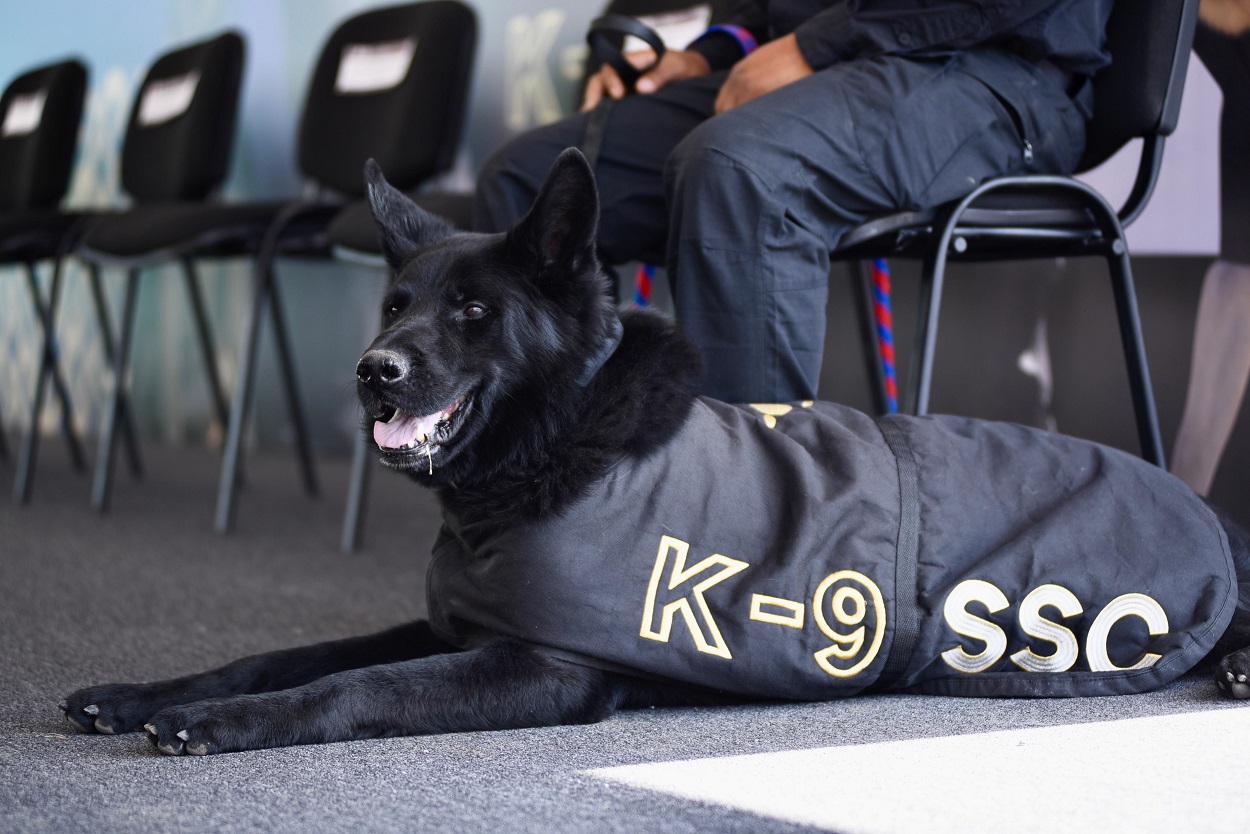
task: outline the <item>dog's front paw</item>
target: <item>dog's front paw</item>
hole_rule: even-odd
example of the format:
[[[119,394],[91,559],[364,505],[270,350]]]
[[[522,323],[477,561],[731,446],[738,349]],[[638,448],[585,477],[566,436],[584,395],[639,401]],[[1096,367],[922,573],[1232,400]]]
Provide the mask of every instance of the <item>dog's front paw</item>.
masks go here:
[[[160,709],[159,697],[155,686],[150,684],[112,684],[86,688],[70,694],[60,705],[68,720],[82,731],[115,734],[137,731],[145,721]]]
[[[274,746],[273,740],[267,740],[261,710],[254,709],[254,697],[214,699],[163,709],[144,725],[150,740],[159,751],[167,755],[205,755]]]
[[[1231,698],[1242,699],[1250,698],[1250,648],[1245,648],[1231,653],[1221,660],[1215,674],[1215,680],[1222,693]]]

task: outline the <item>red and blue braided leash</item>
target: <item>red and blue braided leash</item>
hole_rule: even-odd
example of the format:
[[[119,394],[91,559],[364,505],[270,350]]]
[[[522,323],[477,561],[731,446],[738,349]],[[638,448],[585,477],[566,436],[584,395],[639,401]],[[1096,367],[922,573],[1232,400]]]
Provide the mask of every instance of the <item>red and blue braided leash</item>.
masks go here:
[[[886,260],[878,258],[872,261],[872,277],[873,309],[880,355],[882,364],[883,380],[886,397],[886,413],[897,413],[898,409],[891,301],[891,289],[889,268]]]
[[[644,308],[649,307],[651,303],[652,287],[656,268],[653,264],[640,263],[635,275],[635,285],[633,302],[637,307]]]

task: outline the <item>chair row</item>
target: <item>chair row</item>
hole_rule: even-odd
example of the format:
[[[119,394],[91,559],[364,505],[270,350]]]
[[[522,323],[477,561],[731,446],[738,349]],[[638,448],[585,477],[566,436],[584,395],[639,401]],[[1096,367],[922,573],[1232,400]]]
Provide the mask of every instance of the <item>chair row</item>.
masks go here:
[[[154,61],[135,95],[121,150],[121,182],[134,207],[120,212],[68,212],[57,209],[69,182],[87,78],[85,66],[72,60],[36,69],[14,80],[0,100],[0,264],[22,264],[44,339],[27,432],[18,456],[15,496],[29,501],[38,444],[39,415],[50,383],[62,405],[62,428],[77,466],[85,467],[83,445],[76,435],[69,392],[57,360],[55,325],[66,257],[75,256],[87,263],[105,362],[112,367],[112,383],[101,421],[91,500],[99,511],[109,508],[118,443],[125,444],[132,469],[142,469],[126,388],[142,269],[172,261],[181,264],[216,416],[226,428],[214,525],[223,532],[234,526],[243,447],[263,322],[270,320],[306,492],[316,494],[318,484],[274,262],[280,257],[329,258],[346,249],[381,260],[368,212],[362,170],[366,159],[376,158],[392,183],[410,192],[452,166],[460,141],[477,38],[477,20],[469,7],[455,0],[430,0],[366,12],[343,22],[328,39],[312,72],[296,142],[298,167],[312,197],[258,202],[223,203],[216,195],[229,169],[246,47],[240,34],[231,32],[169,52]],[[232,395],[227,396],[216,371],[214,340],[195,269],[200,259],[242,256],[252,257],[253,300],[239,351],[239,366]],[[127,272],[119,321],[111,320],[101,284],[102,267],[120,267]],[[34,266],[49,259],[55,263],[47,294],[41,293]],[[413,194],[443,210],[463,204]]]

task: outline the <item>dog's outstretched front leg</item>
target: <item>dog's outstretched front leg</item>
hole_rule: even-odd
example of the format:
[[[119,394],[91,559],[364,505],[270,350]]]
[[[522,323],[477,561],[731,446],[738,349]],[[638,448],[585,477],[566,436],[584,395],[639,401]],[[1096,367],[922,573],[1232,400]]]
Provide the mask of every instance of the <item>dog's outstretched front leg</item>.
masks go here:
[[[287,691],[205,701],[165,709],[149,721],[148,732],[161,753],[197,755],[273,747],[390,736],[501,729],[591,722],[604,718],[616,708],[620,695],[612,674],[551,658],[519,644],[502,642],[460,653],[342,672]]]
[[[340,671],[416,658],[453,650],[435,637],[426,622],[418,621],[376,634],[247,657],[212,671],[154,683],[113,684],[89,687],[72,693],[60,704],[68,719],[82,731],[112,734],[138,730],[153,716],[167,707],[208,699],[289,689]]]

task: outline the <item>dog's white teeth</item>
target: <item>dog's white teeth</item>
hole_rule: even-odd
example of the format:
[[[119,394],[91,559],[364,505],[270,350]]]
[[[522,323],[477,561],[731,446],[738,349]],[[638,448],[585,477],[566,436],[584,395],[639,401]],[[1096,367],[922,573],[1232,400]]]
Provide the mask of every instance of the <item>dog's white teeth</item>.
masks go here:
[[[404,413],[400,409],[395,409],[394,413],[390,419],[386,421],[386,425],[394,424],[396,421],[401,419]]]

